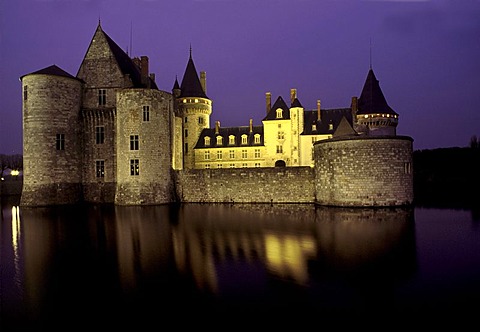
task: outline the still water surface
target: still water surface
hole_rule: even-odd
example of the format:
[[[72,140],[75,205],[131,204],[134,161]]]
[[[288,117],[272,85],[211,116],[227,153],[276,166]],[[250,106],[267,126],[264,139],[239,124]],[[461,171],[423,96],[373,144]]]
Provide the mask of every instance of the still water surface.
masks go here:
[[[0,279],[1,331],[42,330],[82,331],[96,329],[140,331],[174,329],[190,326],[223,327],[227,330],[236,330],[261,321],[270,324],[314,324],[388,321],[391,328],[415,318],[436,323],[450,317],[459,323],[480,316],[480,221],[468,210],[414,208],[408,209],[360,209],[316,207],[312,205],[245,205],[197,204],[124,207],[105,205],[87,205],[41,208],[18,208],[14,202],[2,202],[0,231]]]

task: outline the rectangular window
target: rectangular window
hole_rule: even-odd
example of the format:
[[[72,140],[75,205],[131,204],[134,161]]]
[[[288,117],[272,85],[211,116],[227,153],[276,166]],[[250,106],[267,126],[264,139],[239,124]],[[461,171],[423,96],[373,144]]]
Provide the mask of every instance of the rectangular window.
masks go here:
[[[411,174],[411,162],[405,162],[404,165],[404,170],[405,174]]]
[[[187,123],[188,118],[186,116],[184,119],[185,124],[186,123]]]
[[[276,150],[277,153],[283,153],[283,147],[281,145],[277,145]]]
[[[260,163],[255,163],[255,167],[260,167]]]
[[[255,149],[255,158],[260,158],[260,149]]]
[[[137,135],[130,135],[130,150],[139,150],[139,136]]]
[[[206,160],[210,160],[210,151],[205,151],[204,154],[204,159]]]
[[[65,134],[56,134],[56,150],[65,150]]]
[[[198,123],[201,124],[205,123],[204,122],[204,119],[201,117],[198,118]]]
[[[242,150],[242,159],[246,159],[248,154],[247,150]]]
[[[104,160],[97,160],[96,163],[96,167],[95,169],[96,173],[96,177],[99,178],[103,178],[105,174],[105,169]]]
[[[130,175],[133,176],[138,176],[139,174],[139,159],[131,159],[130,162]]]
[[[284,139],[284,132],[278,132],[278,139]]]
[[[221,160],[223,157],[222,151],[218,150],[220,151],[217,151],[217,159]]]
[[[95,128],[96,144],[103,144],[104,142],[104,138],[105,130],[104,126],[96,126]]]
[[[25,100],[25,102],[28,98],[28,87],[26,84],[23,89],[23,100]]]
[[[234,150],[230,150],[229,153],[229,155],[230,159],[234,159],[235,157],[235,151]]]
[[[184,153],[187,154],[188,154],[188,143],[185,143],[184,146]]]
[[[106,104],[106,89],[99,89],[98,92],[98,105],[101,106],[105,106]]]
[[[188,136],[188,129],[185,129],[184,133],[184,137],[187,138]]]
[[[150,118],[150,115],[149,106],[143,106],[143,120],[144,122],[148,122]]]

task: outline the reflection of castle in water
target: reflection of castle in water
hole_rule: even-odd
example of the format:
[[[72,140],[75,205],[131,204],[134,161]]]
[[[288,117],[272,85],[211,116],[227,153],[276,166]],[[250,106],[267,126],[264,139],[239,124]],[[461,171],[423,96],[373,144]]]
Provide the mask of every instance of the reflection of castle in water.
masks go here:
[[[312,205],[245,205],[187,204],[178,206],[94,206],[73,211],[66,208],[40,209],[22,209],[21,242],[25,279],[24,292],[28,302],[34,306],[38,305],[52,288],[58,290],[56,295],[67,300],[72,294],[64,295],[49,275],[66,274],[79,284],[79,293],[95,294],[100,288],[102,294],[118,285],[126,294],[138,292],[139,288],[154,284],[174,297],[179,289],[195,289],[203,293],[221,296],[242,292],[250,295],[275,283],[288,283],[296,287],[330,287],[340,280],[351,289],[367,283],[378,286],[377,292],[383,292],[383,280],[394,283],[405,281],[415,272],[416,260],[413,210],[401,208],[393,209],[341,208],[320,207]],[[82,289],[91,280],[94,289]],[[79,246],[83,254],[77,258]],[[110,278],[96,280],[99,275]],[[177,282],[176,288],[170,285]]]

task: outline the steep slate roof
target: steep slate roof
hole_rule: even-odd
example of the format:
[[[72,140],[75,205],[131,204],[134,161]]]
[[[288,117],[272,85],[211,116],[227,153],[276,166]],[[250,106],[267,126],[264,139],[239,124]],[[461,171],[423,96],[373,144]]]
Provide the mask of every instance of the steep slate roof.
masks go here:
[[[250,132],[249,126],[242,126],[238,127],[229,127],[219,128],[219,134],[216,134],[215,128],[209,128],[203,129],[197,142],[195,148],[217,148],[224,147],[222,148],[235,147],[260,146],[264,145],[263,135],[264,131],[263,126],[252,126],[252,132]],[[223,136],[223,144],[217,146],[216,136]],[[247,140],[247,144],[241,144],[241,136],[245,134],[248,136]],[[254,144],[254,135],[259,133],[260,137],[260,143]],[[235,144],[229,144],[229,136],[234,134],[235,138]],[[210,145],[205,146],[205,137],[210,137]]]
[[[335,130],[334,134],[333,132],[333,137],[358,135],[358,134],[354,129],[352,126],[345,117],[343,117]]]
[[[95,33],[95,35],[100,32],[104,36],[115,59],[118,64],[121,71],[124,75],[128,74],[135,88],[146,88],[145,84],[142,84],[141,75],[140,69],[135,64],[131,58],[105,33],[101,27],[100,22]],[[156,83],[149,76],[150,84],[151,89],[158,89]]]
[[[370,69],[367,76],[364,86],[359,99],[358,100],[358,108],[357,115],[366,114],[376,114],[380,113],[398,115],[387,103],[385,98],[379,85],[379,82],[376,78],[372,69]]]
[[[295,98],[293,102],[292,103],[291,108],[297,108],[295,107],[303,108],[303,107],[299,100],[297,99],[299,98]]]
[[[181,92],[180,97],[193,97],[208,98],[204,90],[203,89],[199,78],[190,52],[190,56],[187,65],[182,81],[180,88]]]
[[[263,119],[264,120],[283,120],[290,119],[290,112],[289,108],[281,96],[279,96],[267,114]],[[276,114],[276,110],[280,107],[283,111],[282,114],[282,118],[277,118]]]
[[[351,110],[350,108],[341,108],[337,109],[321,109],[321,120],[319,121],[317,120],[318,114],[316,110],[309,110],[304,112],[304,130],[302,135],[317,135],[332,134],[336,131],[343,117],[351,126],[353,122]],[[331,131],[329,128],[329,123],[333,124],[333,128]],[[316,126],[316,130],[313,130],[311,126],[315,124]]]
[[[52,65],[43,69],[21,76],[20,79],[24,77],[25,76],[33,74],[42,74],[49,75],[66,77],[75,79],[79,79],[72,75],[55,65]]]

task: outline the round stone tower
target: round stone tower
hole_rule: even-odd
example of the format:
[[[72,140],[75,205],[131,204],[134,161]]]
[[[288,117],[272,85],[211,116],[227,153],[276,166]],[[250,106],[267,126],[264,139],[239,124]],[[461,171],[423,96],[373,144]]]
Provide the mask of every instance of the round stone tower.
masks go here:
[[[21,77],[23,93],[23,148],[24,180],[21,201],[22,206],[34,206],[68,204],[76,203],[82,200],[82,180],[81,153],[82,149],[80,112],[82,95],[82,81],[69,74],[57,66],[53,65],[38,71],[28,74]]]
[[[316,195],[315,202],[321,205],[342,206],[405,206],[413,203],[413,172],[412,163],[413,139],[406,136],[345,136],[314,142],[315,176],[315,189]]]

